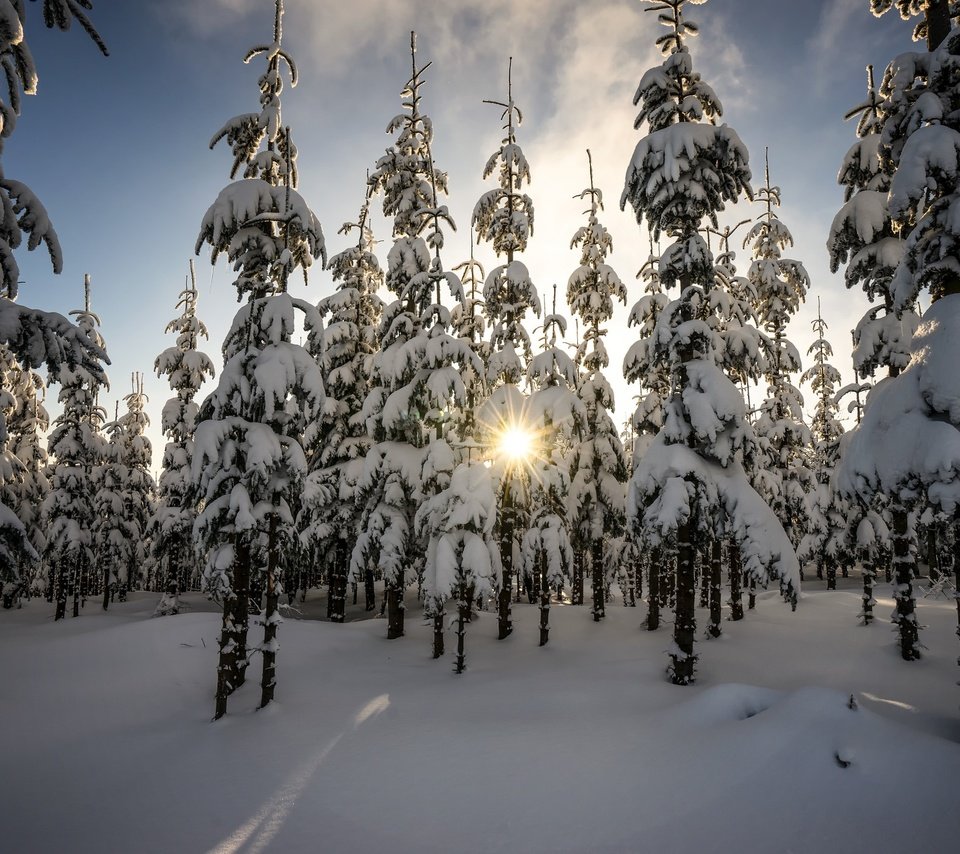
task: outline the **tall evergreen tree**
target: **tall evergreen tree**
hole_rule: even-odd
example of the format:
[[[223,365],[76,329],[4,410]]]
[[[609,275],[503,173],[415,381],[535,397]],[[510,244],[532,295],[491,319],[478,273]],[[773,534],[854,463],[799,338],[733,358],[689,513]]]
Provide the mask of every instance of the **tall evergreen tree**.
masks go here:
[[[344,223],[339,233],[359,232],[356,244],[330,259],[329,265],[338,288],[334,294],[321,300],[317,307],[326,322],[321,363],[327,397],[322,417],[308,427],[304,446],[310,450],[310,472],[306,481],[301,523],[306,549],[316,562],[326,566],[330,580],[329,613],[333,622],[343,622],[350,560],[359,533],[360,515],[354,498],[363,463],[371,443],[361,411],[370,386],[373,357],[378,348],[377,330],[383,311],[383,302],[377,293],[385,278],[374,253],[375,243],[369,220],[369,192],[356,223]],[[372,569],[365,568],[366,609],[372,610]]]
[[[276,0],[273,41],[249,50],[246,60],[263,55],[267,68],[259,80],[261,112],[234,117],[212,138],[211,147],[226,137],[235,155],[231,177],[243,166],[245,177],[226,186],[203,218],[195,251],[210,243],[212,262],[224,253],[234,267],[239,298],[247,300],[236,315],[223,345],[224,363],[218,385],[201,406],[192,464],[193,495],[204,504],[195,528],[207,557],[204,586],[224,604],[219,656],[215,719],[226,713],[228,696],[243,683],[248,659],[247,634],[251,572],[262,571],[266,599],[263,617],[261,708],[274,698],[279,597],[282,586],[283,559],[298,536],[291,507],[297,501],[307,466],[300,439],[306,424],[317,417],[323,402],[322,376],[315,360],[305,347],[292,342],[298,312],[312,349],[322,333],[322,320],[313,305],[286,292],[289,277],[299,267],[305,274],[315,258],[326,258],[322,231],[316,217],[296,188],[295,148],[282,121],[280,96],[285,68],[292,86],[296,83],[296,66],[282,47],[282,0]]]
[[[446,191],[446,175],[435,167],[430,147],[433,135],[432,121],[421,110],[423,73],[430,64],[417,68],[415,34],[411,32],[411,76],[401,93],[405,110],[388,124],[387,133],[398,131],[395,143],[379,161],[370,179],[371,188],[383,194],[383,214],[393,217],[394,245],[389,253],[386,286],[397,298],[385,308],[380,328],[381,351],[374,357],[371,388],[363,407],[364,419],[376,442],[367,453],[365,468],[358,485],[358,496],[363,505],[362,528],[351,558],[351,576],[358,581],[370,566],[377,566],[384,577],[389,639],[399,638],[404,632],[404,590],[411,578],[422,577],[424,558],[415,526],[416,500],[424,494],[424,475],[431,482],[425,487],[429,493],[441,488],[453,469],[453,458],[444,438],[445,409],[453,402],[463,403],[465,389],[453,362],[473,357],[467,346],[448,335],[449,310],[441,305],[441,291],[446,288],[455,300],[463,299],[459,278],[443,269],[439,253],[443,246],[442,222],[454,227],[446,206],[438,203],[439,194]]]
[[[104,611],[109,608],[109,604],[121,592],[121,599],[125,598],[125,587],[121,587],[121,579],[125,579],[124,554],[126,542],[134,533],[128,529],[124,516],[123,487],[127,472],[122,450],[122,428],[119,417],[119,404],[116,405],[113,421],[103,423],[105,439],[102,443],[98,463],[92,470],[91,483],[95,490],[94,504],[95,510],[92,545],[100,575],[99,583]]]
[[[821,314],[818,299],[818,316],[812,323],[816,339],[808,349],[808,354],[813,356],[814,364],[801,376],[801,381],[809,384],[816,397],[815,412],[810,426],[815,443],[813,461],[817,487],[809,496],[808,515],[811,525],[800,547],[800,560],[814,560],[817,565],[817,578],[826,578],[827,589],[836,589],[837,563],[845,565],[850,561],[845,536],[851,509],[833,487],[833,473],[839,458],[840,440],[845,430],[839,420],[836,392],[841,379],[840,372],[828,361],[834,352],[826,336],[827,325]]]
[[[39,575],[42,565],[38,559],[46,545],[47,533],[42,514],[42,507],[50,487],[46,473],[47,454],[43,439],[49,425],[49,416],[43,404],[44,382],[38,373],[22,365],[13,358],[8,349],[3,348],[5,369],[1,387],[9,390],[8,405],[3,409],[1,424],[5,425],[7,434],[3,449],[2,502],[23,526],[26,539],[34,552],[22,547],[19,537],[15,537],[13,544],[5,546],[4,558],[3,605],[9,608],[21,595],[33,592],[34,581],[41,583]]]
[[[874,84],[873,67],[867,66],[867,94],[865,100],[846,114],[845,119],[857,117],[857,140],[845,155],[837,180],[844,187],[845,203],[833,220],[828,240],[832,271],[836,272],[842,264],[846,264],[845,281],[848,288],[861,286],[871,302],[880,302],[867,311],[854,330],[854,368],[861,377],[873,376],[877,368],[886,367],[890,375],[895,375],[905,367],[909,358],[910,342],[918,321],[917,313],[912,309],[898,314],[894,309],[890,281],[903,255],[903,241],[890,216],[887,201],[893,171],[891,162],[881,157],[883,121],[883,101]]]
[[[490,242],[496,254],[507,262],[491,270],[484,284],[483,298],[491,333],[486,378],[490,395],[478,416],[492,446],[498,446],[504,436],[515,436],[526,430],[523,421],[526,402],[520,388],[531,353],[531,342],[523,323],[529,309],[539,316],[541,309],[538,294],[525,264],[514,257],[524,251],[533,232],[534,208],[531,198],[522,191],[524,182],[530,183],[530,167],[516,138],[516,128],[522,121],[522,114],[512,98],[512,57],[508,67],[507,102],[484,101],[503,108],[501,117],[506,134],[485,165],[483,177],[487,178],[497,171],[497,187],[484,193],[475,205],[472,222],[479,240]],[[525,484],[523,466],[511,465],[508,454],[498,492],[497,530],[502,570],[498,601],[498,635],[501,640],[512,634],[511,594],[517,551],[523,528],[523,499]]]
[[[624,375],[628,382],[640,383],[641,393],[636,399],[637,406],[629,424],[634,434],[629,464],[630,473],[663,427],[664,419],[664,403],[669,396],[671,385],[670,370],[656,354],[653,334],[662,313],[671,302],[661,285],[659,273],[659,256],[650,235],[650,254],[636,276],[644,282],[645,294],[633,305],[627,325],[638,327],[638,340],[631,345],[624,360]],[[647,554],[648,578],[648,607],[646,621],[647,630],[659,629],[661,607],[667,605],[668,589],[675,583],[672,569],[675,549],[669,538],[663,550],[659,543],[643,550]],[[635,543],[646,543],[642,526],[631,525],[630,534]],[[635,522],[638,517],[634,511],[629,514]],[[628,488],[628,505],[633,492]]]
[[[790,374],[801,370],[800,354],[786,336],[787,325],[803,301],[809,285],[809,276],[800,261],[783,257],[782,251],[793,245],[793,237],[774,211],[780,204],[780,188],[770,184],[769,159],[765,164],[765,184],[755,194],[766,209],[744,239],[744,247],[751,247],[753,259],[747,277],[755,293],[758,320],[770,338],[766,372],[767,392],[754,427],[763,444],[761,468],[765,475],[762,495],[781,521],[794,547],[798,546],[808,527],[807,496],[815,490],[807,452],[813,438],[804,420],[802,395],[791,381]]]
[[[559,345],[558,337],[565,333],[566,321],[556,310],[556,291],[555,287],[552,313],[545,315],[543,326],[543,350],[531,359],[528,369],[528,378],[531,391],[524,422],[534,436],[528,460],[523,460],[529,467],[529,517],[520,543],[524,584],[540,606],[540,646],[547,644],[549,629],[549,611],[552,592],[572,579],[573,555],[569,529],[570,478],[562,447],[588,434],[587,407],[577,394],[578,374],[575,362]],[[604,615],[605,567],[602,561],[592,567],[594,582],[593,619],[598,620]]]
[[[715,260],[699,230],[705,217],[716,227],[718,212],[749,189],[748,153],[733,129],[711,123],[723,113],[718,98],[694,70],[686,42],[698,29],[683,17],[685,0],[665,0],[647,4],[669,31],[656,40],[666,59],[643,75],[633,101],[642,105],[634,126],[647,125],[648,134],[640,140],[628,167],[621,205],[631,204],[639,222],[645,218],[655,240],[663,233],[674,241],[660,256],[659,275],[664,286],[679,285],[680,295],[662,311],[655,328],[655,354],[671,372],[672,388],[665,406],[664,426],[634,471],[631,505],[640,525],[654,542],[677,539],[677,601],[670,675],[675,684],[694,682],[695,583],[697,540],[717,536],[725,527],[741,546],[746,571],[764,582],[771,576],[780,576],[783,591],[793,596],[798,572],[796,557],[776,517],[749,485],[740,462],[740,451],[754,441],[741,396],[721,368],[724,343],[713,319],[724,301],[716,288]]]
[[[55,620],[65,618],[68,597],[73,597],[73,615],[78,616],[82,588],[89,581],[94,559],[92,533],[96,517],[93,473],[103,457],[103,441],[100,431],[104,415],[97,403],[98,393],[107,385],[103,373],[80,364],[73,367],[63,366],[59,371],[61,413],[54,422],[48,441],[48,453],[53,457],[51,487],[43,506],[48,530],[45,557],[51,568],[56,605]],[[97,329],[101,320],[90,308],[90,278],[85,276],[85,309],[71,312],[83,334],[102,352],[105,344]]]
[[[27,370],[45,365],[49,382],[57,383],[62,366],[72,370],[79,367],[101,381],[105,380],[101,362],[107,358],[105,352],[62,315],[16,305],[21,275],[15,253],[25,242],[28,252],[45,245],[55,274],[62,270],[61,244],[44,206],[27,184],[7,176],[2,163],[3,148],[15,129],[22,105],[22,96],[37,94],[37,69],[26,39],[27,4],[21,0],[4,0],[0,9],[0,56],[5,72],[6,92],[0,92],[0,214],[0,347],[7,347],[10,357]],[[21,588],[23,581],[20,569],[25,559],[32,559],[30,539],[40,545],[36,534],[29,536],[26,525],[36,531],[36,521],[41,494],[19,505],[28,515],[22,517],[5,501],[0,501],[0,585],[10,591]],[[105,56],[108,50],[83,11],[93,8],[89,0],[43,0],[43,19],[46,27],[67,30],[75,20],[86,31]],[[0,386],[6,410],[19,404],[5,395],[14,391],[8,386]],[[0,413],[0,445],[8,439]],[[17,373],[5,370],[0,380],[11,380]],[[15,501],[9,490],[5,498]],[[32,477],[31,482],[36,487],[40,482]]]
[[[190,284],[180,292],[176,307],[181,310],[179,316],[168,323],[165,332],[177,334],[175,345],[167,348],[156,358],[154,366],[158,376],[166,376],[174,395],[165,403],[161,417],[161,427],[168,440],[165,445],[159,482],[159,499],[151,521],[151,548],[153,558],[164,579],[164,591],[154,615],[179,613],[179,594],[193,583],[196,563],[191,543],[197,508],[190,495],[190,472],[194,449],[194,436],[199,410],[195,398],[204,382],[215,375],[213,361],[199,348],[200,338],[209,338],[206,326],[196,315],[198,295],[196,287],[193,263],[190,259]]]
[[[924,15],[916,34],[927,39],[928,51],[901,54],[888,66],[880,89],[882,126],[879,156],[882,169],[891,176],[887,208],[892,226],[904,236],[903,253],[889,284],[894,312],[910,311],[922,289],[927,289],[932,301],[913,338],[909,362],[903,372],[878,382],[871,393],[862,421],[847,444],[839,472],[841,490],[868,503],[882,497],[889,501],[896,609],[893,618],[898,627],[901,656],[907,661],[920,658],[919,630],[913,586],[916,548],[915,518],[927,503],[953,517],[960,501],[960,431],[955,343],[960,329],[960,273],[956,260],[960,233],[950,214],[960,196],[960,33],[949,32],[950,8],[946,0],[913,0],[896,4],[902,16]],[[882,15],[893,3],[873,0],[874,11]]]
[[[154,510],[156,485],[150,470],[152,459],[152,444],[145,434],[150,422],[145,410],[148,398],[143,389],[143,374],[137,372],[131,377],[132,391],[123,398],[128,411],[119,417],[119,440],[121,460],[126,475],[121,483],[122,511],[121,517],[128,533],[121,547],[121,572],[118,592],[121,602],[125,599],[127,590],[142,588],[146,573],[143,568],[147,565],[150,554],[149,526]]]
[[[567,298],[571,311],[583,322],[583,337],[577,348],[577,361],[582,367],[577,391],[587,413],[581,434],[575,438],[570,462],[572,533],[575,548],[589,556],[593,590],[593,615],[595,622],[603,615],[604,595],[603,575],[625,526],[625,484],[628,479],[628,467],[622,443],[611,415],[614,405],[613,391],[604,373],[610,362],[604,342],[615,301],[626,302],[626,288],[606,259],[614,245],[608,230],[599,222],[598,213],[603,207],[601,191],[593,185],[592,159],[588,150],[590,185],[578,197],[589,198],[588,222],[574,234],[571,245],[581,249],[580,265],[568,279]]]

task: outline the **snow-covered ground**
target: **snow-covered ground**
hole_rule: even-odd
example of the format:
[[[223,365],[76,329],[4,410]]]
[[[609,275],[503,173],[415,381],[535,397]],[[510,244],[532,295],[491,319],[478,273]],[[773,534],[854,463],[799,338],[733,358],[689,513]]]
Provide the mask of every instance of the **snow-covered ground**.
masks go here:
[[[257,713],[259,660],[222,721],[211,723],[219,619],[196,596],[192,613],[151,620],[155,596],[141,593],[105,614],[90,602],[80,618],[53,624],[51,606],[39,600],[0,615],[0,850],[12,852],[525,852],[954,852],[960,829],[955,793],[960,774],[960,726],[955,604],[943,598],[921,602],[928,652],[918,663],[900,661],[889,623],[859,627],[856,579],[839,592],[806,591],[795,614],[771,592],[741,624],[726,623],[724,637],[700,642],[699,683],[689,688],[673,687],[662,678],[670,627],[649,634],[639,628],[644,611],[610,605],[606,622],[593,624],[588,608],[553,607],[550,645],[536,647],[536,609],[515,605],[515,635],[498,643],[495,616],[486,612],[468,629],[468,672],[454,676],[451,656],[430,660],[430,631],[410,609],[406,639],[387,642],[383,620],[360,620],[341,625],[289,618],[281,628],[277,704]],[[893,603],[881,599],[877,615],[888,615]],[[847,708],[851,692],[860,708]]]

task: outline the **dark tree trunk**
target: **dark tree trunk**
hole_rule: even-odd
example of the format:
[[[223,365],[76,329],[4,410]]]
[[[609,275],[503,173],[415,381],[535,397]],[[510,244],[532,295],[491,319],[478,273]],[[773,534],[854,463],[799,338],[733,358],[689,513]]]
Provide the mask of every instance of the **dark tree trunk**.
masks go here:
[[[231,595],[224,600],[217,672],[217,679],[214,721],[226,715],[228,697],[237,687],[235,681],[238,669],[236,660],[237,656],[233,618],[236,610],[235,597]]]
[[[501,588],[498,594],[498,639],[506,639],[513,631],[511,607],[511,598],[513,575],[513,547],[514,525],[512,500],[509,483],[505,486],[502,501],[500,535],[499,541],[502,569],[502,581]]]
[[[464,604],[466,608],[465,619],[467,623],[472,622],[474,614],[473,615],[474,603],[476,596],[476,587],[475,583],[471,583],[466,588],[465,598],[461,596],[464,600]]]
[[[346,544],[343,540],[338,540],[336,545],[333,563],[331,569],[329,607],[330,621],[337,623],[344,623],[345,617],[347,574],[349,557]]]
[[[739,543],[731,542],[728,550],[730,591],[731,621],[741,621],[744,616],[742,597],[742,565],[741,552]]]
[[[711,575],[710,564],[711,556],[704,552],[702,554],[698,553],[698,561],[700,569],[699,576],[700,582],[699,607],[706,608],[709,606],[710,584]]]
[[[573,568],[573,574],[571,596],[571,605],[583,605],[584,601],[584,569],[583,552],[579,547],[574,551]]]
[[[71,594],[73,602],[72,615],[75,618],[79,616],[80,606],[80,596],[82,579],[81,574],[82,568],[81,561],[77,560],[74,564],[73,570],[71,574]]]
[[[818,565],[818,569],[825,566],[826,574],[826,590],[836,590],[836,584],[837,576],[835,559],[826,556],[821,549],[819,554]]]
[[[457,645],[454,672],[461,675],[465,668],[465,626],[468,621],[472,604],[472,593],[474,585],[468,587],[461,582],[457,588],[457,620],[456,625]]]
[[[549,633],[550,587],[548,582],[547,569],[547,561],[545,556],[541,555],[540,560],[540,567],[538,573],[540,582],[539,613],[540,618],[539,627],[539,646],[547,645]]]
[[[675,547],[671,543],[667,548],[662,550],[662,564],[659,570],[659,603],[661,612],[676,606],[676,573],[675,569],[677,556]]]
[[[941,575],[939,563],[938,532],[935,524],[930,524],[927,530],[926,543],[928,574],[931,582],[938,580]]]
[[[396,580],[386,583],[386,603],[388,627],[387,626],[387,639],[398,639],[404,635],[404,603],[403,599],[404,583],[404,573],[401,569]]]
[[[661,566],[663,551],[658,546],[650,550],[650,559],[648,565],[648,609],[646,623],[648,632],[658,629],[660,621],[660,596]]]
[[[234,628],[234,639],[236,646],[236,656],[235,661],[236,673],[233,683],[233,691],[244,683],[247,665],[247,640],[249,621],[249,598],[251,561],[250,544],[241,538],[237,540],[233,584],[234,590],[234,612],[232,616]]]
[[[756,579],[751,576],[748,586],[748,610],[752,610],[755,609],[756,603]]]
[[[365,610],[369,612],[375,609],[376,605],[374,574],[372,569],[366,569],[364,575]]]
[[[277,540],[277,516],[273,513],[270,517],[267,548],[268,548],[266,575],[266,604],[264,614],[264,636],[262,650],[261,709],[273,701],[276,682],[276,669],[277,631],[280,620],[279,611],[279,580],[277,576],[280,550]]]
[[[109,564],[105,560],[102,575],[103,583],[102,596],[102,606],[104,611],[108,610],[110,594],[110,587],[109,583],[110,573]]]
[[[64,619],[66,615],[68,592],[67,570],[65,561],[62,560],[57,563],[55,574],[55,581],[53,585],[54,593],[56,601],[55,621]]]
[[[711,546],[709,600],[709,610],[710,622],[708,630],[710,635],[715,638],[720,636],[722,629],[721,625],[722,617],[722,546],[719,539],[714,539]]]
[[[631,606],[636,606],[636,599],[642,599],[643,593],[643,559],[639,555],[639,550],[637,550],[637,557],[636,561],[630,570],[633,576],[632,581],[633,598],[631,602]]]
[[[600,538],[591,543],[590,559],[592,584],[592,614],[594,622],[598,622],[605,617],[605,600],[603,554],[603,542]]]
[[[864,553],[863,566],[863,577],[862,610],[861,615],[864,626],[869,626],[873,621],[873,606],[875,605],[874,592],[874,586],[877,574],[876,572],[873,552],[868,550]]]
[[[919,629],[916,617],[912,583],[914,571],[914,559],[911,553],[911,535],[907,510],[901,503],[891,503],[894,586],[894,595],[896,606],[894,619],[899,628],[901,656],[906,661],[920,659],[919,641]]]
[[[925,17],[928,29],[927,38],[928,51],[932,51],[939,47],[951,30],[951,20],[949,4],[948,0],[929,0],[925,13]]]
[[[695,663],[694,646],[696,626],[695,604],[696,600],[696,549],[693,541],[695,529],[691,520],[680,525],[677,530],[676,603],[675,613],[674,640],[675,649],[670,653],[672,661],[670,670],[672,683],[679,685],[693,684],[695,678]]]
[[[436,610],[433,615],[433,658],[436,659],[444,655],[445,651],[444,638],[444,623],[445,611],[443,603],[435,602],[434,605]]]

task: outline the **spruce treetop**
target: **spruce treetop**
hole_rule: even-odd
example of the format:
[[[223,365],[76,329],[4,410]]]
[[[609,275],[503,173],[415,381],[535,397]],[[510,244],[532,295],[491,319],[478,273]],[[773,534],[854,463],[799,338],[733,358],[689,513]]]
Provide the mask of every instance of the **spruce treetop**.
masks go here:
[[[239,300],[286,291],[288,278],[297,267],[301,268],[306,282],[307,271],[315,258],[327,263],[322,229],[318,219],[297,190],[296,151],[291,140],[290,128],[282,125],[281,100],[285,67],[291,86],[296,84],[296,66],[281,46],[283,0],[275,0],[274,40],[269,44],[256,46],[247,52],[244,62],[263,55],[268,66],[259,80],[261,112],[239,115],[229,120],[212,138],[210,148],[225,137],[235,156],[229,177],[233,178],[244,164],[243,179],[225,187],[203,217],[195,248],[197,255],[205,242],[211,245],[211,263],[215,263],[220,254],[225,254],[238,274],[235,284]]]
[[[372,191],[383,193],[383,215],[393,218],[393,237],[415,238],[427,230],[426,241],[431,248],[442,248],[443,236],[439,228],[428,229],[426,224],[436,225],[440,218],[453,225],[446,207],[437,206],[437,192],[447,192],[447,174],[435,168],[430,147],[433,139],[433,127],[431,119],[421,111],[422,89],[425,83],[422,73],[433,64],[429,62],[418,68],[416,61],[416,33],[411,31],[411,76],[401,91],[402,105],[406,111],[395,116],[386,127],[386,133],[398,132],[395,142],[377,162],[375,170],[368,179]]]
[[[506,102],[487,100],[483,102],[504,108],[501,115],[506,133],[499,147],[488,159],[482,177],[487,178],[498,170],[498,187],[483,194],[474,208],[473,225],[480,241],[490,241],[496,254],[506,256],[509,262],[513,260],[513,253],[525,251],[534,226],[534,208],[531,198],[521,191],[524,181],[529,184],[531,179],[529,165],[516,139],[516,127],[522,123],[522,113],[512,97],[512,56],[508,65],[508,93]]]

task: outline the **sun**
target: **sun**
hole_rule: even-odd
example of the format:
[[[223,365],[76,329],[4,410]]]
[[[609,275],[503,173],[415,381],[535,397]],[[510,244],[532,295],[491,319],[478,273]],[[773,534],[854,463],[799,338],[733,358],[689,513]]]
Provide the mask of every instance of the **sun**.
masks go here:
[[[521,427],[507,427],[500,435],[497,445],[498,453],[512,462],[518,462],[530,459],[534,454],[534,437],[532,433]]]

